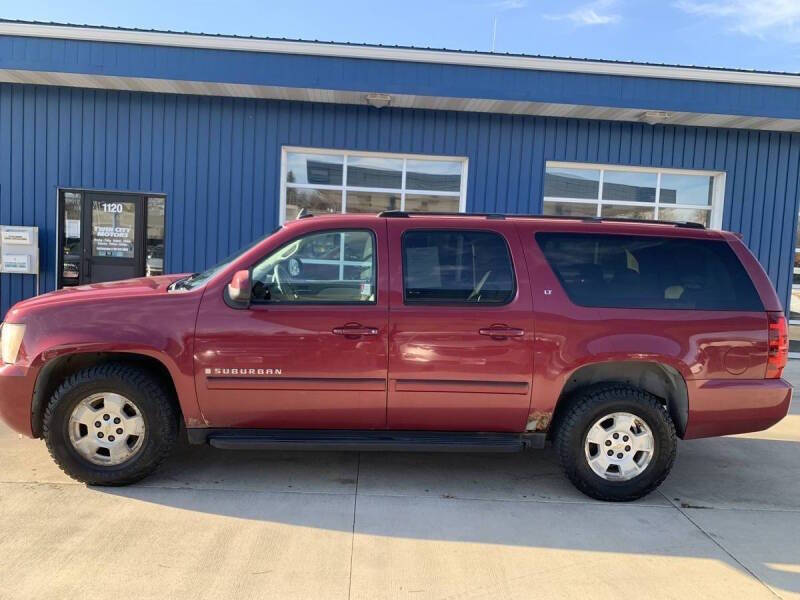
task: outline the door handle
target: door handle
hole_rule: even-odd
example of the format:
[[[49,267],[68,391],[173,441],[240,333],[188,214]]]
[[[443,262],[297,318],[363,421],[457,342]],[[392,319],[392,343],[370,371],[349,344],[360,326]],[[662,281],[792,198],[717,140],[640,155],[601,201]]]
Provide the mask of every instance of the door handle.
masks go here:
[[[479,334],[482,335],[489,336],[495,339],[503,339],[511,337],[521,337],[525,335],[525,331],[521,329],[506,327],[493,326],[489,328],[483,328],[479,329]]]
[[[378,335],[379,332],[377,328],[356,326],[347,326],[343,327],[333,328],[332,333],[336,335],[343,335],[348,337],[371,336]]]

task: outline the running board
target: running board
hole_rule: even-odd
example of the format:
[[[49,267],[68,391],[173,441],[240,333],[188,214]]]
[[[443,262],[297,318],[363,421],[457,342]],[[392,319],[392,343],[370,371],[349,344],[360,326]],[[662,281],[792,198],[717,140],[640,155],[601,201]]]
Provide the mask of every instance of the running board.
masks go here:
[[[496,453],[513,453],[529,448],[543,448],[545,444],[545,433],[479,433],[408,431],[293,430],[213,429],[188,429],[189,441],[193,443],[208,443],[213,447],[221,449],[268,450],[347,451],[455,452]]]

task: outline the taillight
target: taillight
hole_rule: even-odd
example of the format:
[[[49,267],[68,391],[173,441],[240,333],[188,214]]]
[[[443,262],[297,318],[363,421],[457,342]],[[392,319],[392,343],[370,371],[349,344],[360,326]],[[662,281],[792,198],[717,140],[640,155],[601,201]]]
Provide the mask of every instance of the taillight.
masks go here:
[[[780,378],[783,370],[787,363],[789,346],[788,339],[788,327],[785,315],[781,312],[768,312],[768,354],[765,378]]]

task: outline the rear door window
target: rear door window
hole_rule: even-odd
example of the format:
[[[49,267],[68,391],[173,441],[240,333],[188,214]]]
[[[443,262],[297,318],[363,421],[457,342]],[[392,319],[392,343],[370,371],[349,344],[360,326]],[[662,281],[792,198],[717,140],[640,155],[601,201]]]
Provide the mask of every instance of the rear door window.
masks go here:
[[[504,238],[498,233],[483,231],[436,230],[409,230],[403,235],[404,297],[406,303],[504,304],[511,301],[515,292],[514,272],[508,247]]]
[[[763,305],[747,273],[726,241],[643,236],[557,233],[538,233],[535,237],[551,267],[574,304],[588,307],[762,311]]]

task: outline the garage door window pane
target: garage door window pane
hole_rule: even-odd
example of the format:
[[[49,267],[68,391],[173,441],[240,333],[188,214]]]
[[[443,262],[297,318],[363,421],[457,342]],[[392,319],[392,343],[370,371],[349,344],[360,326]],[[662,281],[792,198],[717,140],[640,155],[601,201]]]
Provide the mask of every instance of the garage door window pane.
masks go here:
[[[655,219],[655,207],[642,207],[618,205],[603,205],[601,209],[601,216],[611,218],[651,219]]]
[[[560,167],[547,167],[545,176],[544,191],[545,197],[553,197],[597,200],[599,195],[600,170],[566,168]]]
[[[443,196],[407,194],[405,200],[405,211],[430,212],[459,212],[459,198],[451,196]]]
[[[489,232],[416,230],[406,232],[403,237],[404,294],[406,303],[504,304],[510,301],[514,294],[515,286],[512,263],[505,240],[498,234]]]
[[[408,159],[406,169],[406,189],[416,190],[445,191],[460,192],[462,163],[453,161],[432,161],[414,160]]]
[[[563,202],[545,202],[543,212],[545,215],[566,216],[597,217],[597,206],[593,204],[571,203]]]
[[[296,219],[301,209],[305,208],[315,214],[336,213],[340,213],[342,206],[342,195],[340,191],[334,190],[321,190],[310,188],[286,188],[286,221]]]
[[[347,187],[354,187],[387,188],[400,189],[402,185],[402,173],[403,163],[402,159],[393,159],[376,157],[348,156]]]
[[[661,207],[659,210],[659,219],[664,220],[680,222],[689,222],[700,223],[707,227],[710,226],[710,210],[685,208]]]
[[[655,202],[657,182],[657,173],[622,171],[608,170],[604,173],[602,198],[606,200],[641,202]]]
[[[701,206],[710,206],[713,198],[713,177],[709,176],[662,174],[659,202],[669,204],[685,204]]]
[[[322,185],[342,185],[343,165],[343,157],[339,155],[327,155],[312,153],[287,153],[287,170],[286,179],[287,183]]]
[[[346,213],[377,213],[386,210],[400,210],[401,198],[400,193],[358,192],[348,191],[347,196]]]

